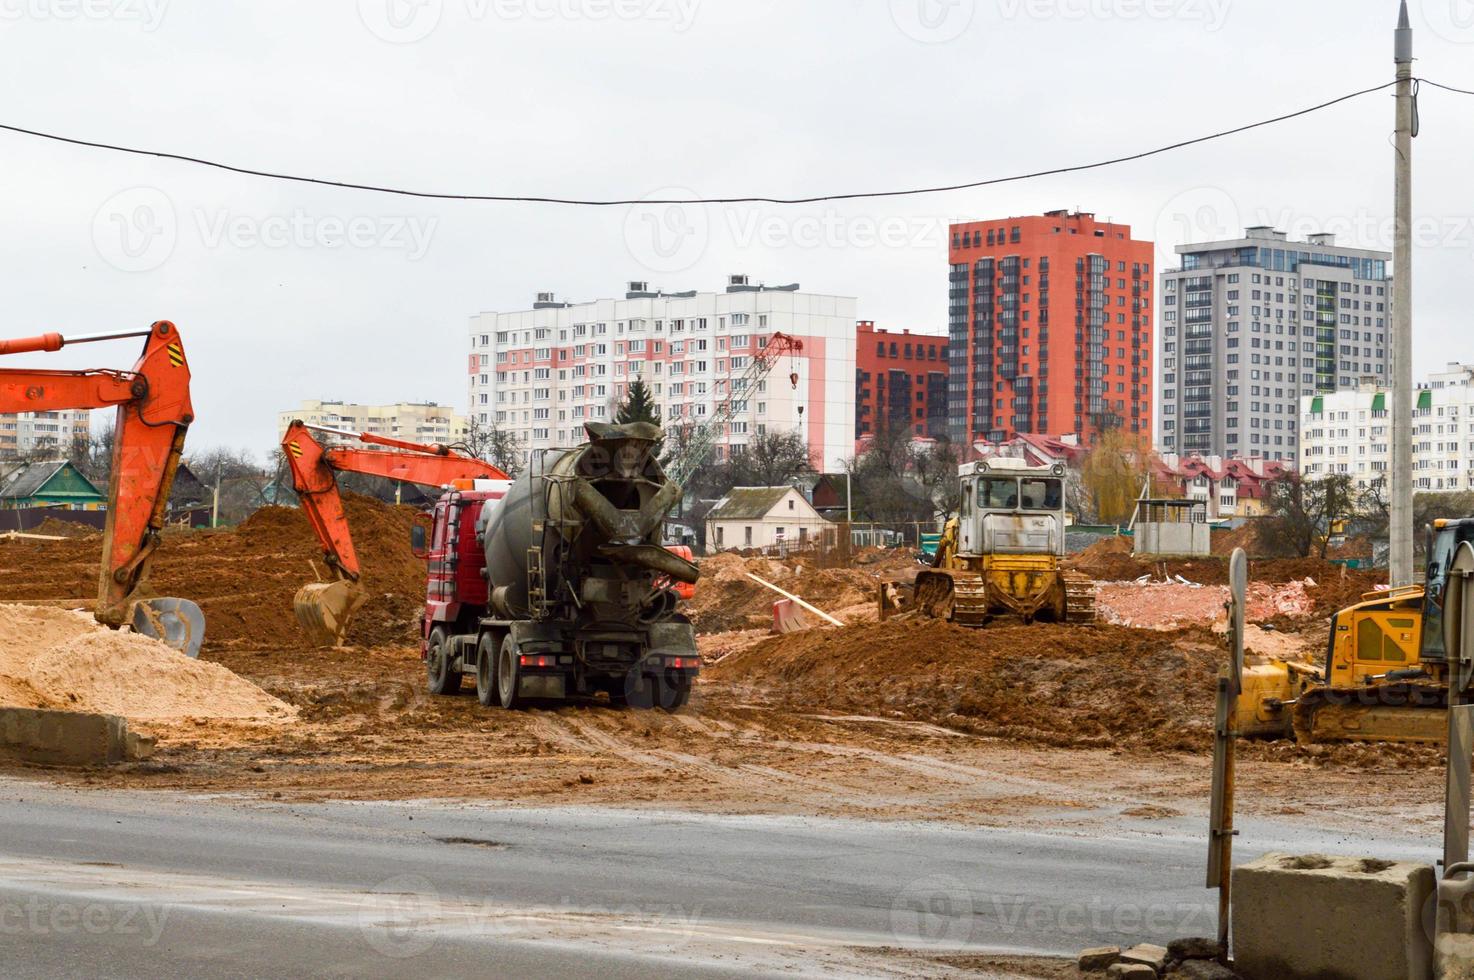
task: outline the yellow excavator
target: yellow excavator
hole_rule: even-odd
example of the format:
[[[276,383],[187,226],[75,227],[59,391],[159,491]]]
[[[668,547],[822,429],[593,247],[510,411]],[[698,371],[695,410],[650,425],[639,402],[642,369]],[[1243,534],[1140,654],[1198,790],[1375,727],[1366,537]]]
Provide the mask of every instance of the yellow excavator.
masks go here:
[[[1474,518],[1436,521],[1429,532],[1425,584],[1369,594],[1362,601],[1336,613],[1331,622],[1325,667],[1280,660],[1245,667],[1237,721],[1240,734],[1284,737],[1292,734],[1301,743],[1351,741],[1443,742],[1446,736],[1450,664],[1444,646],[1442,620],[1444,593],[1450,565],[1460,544],[1474,540]]]
[[[967,626],[982,627],[995,615],[1013,615],[1028,623],[1037,619],[1061,622],[1093,622],[1096,617],[1094,585],[1086,575],[1065,571],[1060,565],[1065,552],[1064,465],[1032,466],[1018,459],[994,458],[960,466],[962,497],[959,514],[946,524],[931,568],[918,573],[910,599],[894,582],[880,587],[880,618],[912,610]]]

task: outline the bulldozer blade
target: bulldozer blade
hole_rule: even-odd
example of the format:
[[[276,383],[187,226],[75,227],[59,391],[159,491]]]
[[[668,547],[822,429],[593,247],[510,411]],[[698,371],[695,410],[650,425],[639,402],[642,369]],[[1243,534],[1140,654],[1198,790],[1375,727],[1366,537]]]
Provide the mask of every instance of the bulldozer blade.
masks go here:
[[[952,575],[944,571],[924,571],[917,574],[914,589],[914,606],[924,617],[951,620],[954,608],[955,583]]]
[[[294,598],[294,612],[297,620],[314,644],[322,646],[341,645],[352,617],[367,599],[367,594],[358,583],[346,579],[330,583],[312,583],[301,588]]]
[[[135,632],[157,639],[191,658],[198,656],[205,634],[205,619],[200,607],[191,600],[172,597],[165,597],[136,601],[133,606],[129,624]]]

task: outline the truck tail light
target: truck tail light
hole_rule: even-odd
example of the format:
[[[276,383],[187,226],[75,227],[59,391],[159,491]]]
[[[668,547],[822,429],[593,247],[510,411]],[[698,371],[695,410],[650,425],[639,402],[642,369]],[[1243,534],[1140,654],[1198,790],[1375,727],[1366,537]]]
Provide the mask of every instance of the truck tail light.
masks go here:
[[[523,667],[553,667],[557,665],[557,659],[556,655],[519,655],[519,665]]]

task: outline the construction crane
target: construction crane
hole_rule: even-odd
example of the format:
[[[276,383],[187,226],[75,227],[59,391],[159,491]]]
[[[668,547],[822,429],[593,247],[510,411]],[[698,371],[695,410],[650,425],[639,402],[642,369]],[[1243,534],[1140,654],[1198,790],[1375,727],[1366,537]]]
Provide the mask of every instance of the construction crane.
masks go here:
[[[668,479],[684,488],[689,479],[700,466],[736,413],[738,404],[744,404],[749,396],[774,368],[782,354],[796,355],[804,349],[801,341],[779,331],[773,334],[764,347],[756,353],[742,374],[729,380],[725,397],[719,400],[712,415],[699,425],[687,427],[688,436],[678,455],[664,466]],[[798,376],[796,372],[790,375],[791,384],[797,388]]]
[[[308,424],[296,419],[283,436],[282,446],[300,504],[323,548],[324,560],[336,578],[333,582],[307,584],[294,597],[294,614],[314,642],[324,645],[341,644],[352,617],[368,596],[360,585],[361,570],[337,483],[338,472],[366,474],[429,487],[444,487],[461,484],[468,490],[472,481],[496,481],[508,486],[510,478],[496,466],[438,444],[421,444],[363,432],[355,432]],[[314,431],[387,449],[371,449],[352,446],[324,447],[313,435]]]
[[[197,655],[204,638],[204,616],[193,601],[169,597],[144,597],[151,560],[160,543],[170,494],[183,451],[186,432],[194,417],[190,396],[190,369],[177,328],[166,320],[142,329],[74,336],[51,333],[15,340],[0,340],[0,355],[59,351],[65,347],[127,338],[145,338],[143,353],[132,369],[38,370],[0,367],[0,413],[37,413],[117,407],[107,509],[95,618],[114,629],[126,626],[160,639],[190,656]]]

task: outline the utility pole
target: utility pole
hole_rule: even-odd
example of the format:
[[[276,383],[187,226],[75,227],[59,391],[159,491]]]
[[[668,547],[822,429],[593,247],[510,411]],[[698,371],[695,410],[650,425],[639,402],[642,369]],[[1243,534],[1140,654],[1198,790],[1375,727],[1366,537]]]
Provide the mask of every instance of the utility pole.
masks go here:
[[[1392,301],[1392,428],[1390,470],[1389,580],[1393,587],[1413,584],[1413,512],[1412,435],[1413,390],[1412,342],[1412,141],[1417,132],[1413,74],[1413,37],[1406,0],[1401,0],[1399,20],[1395,35],[1396,90],[1394,283]]]

